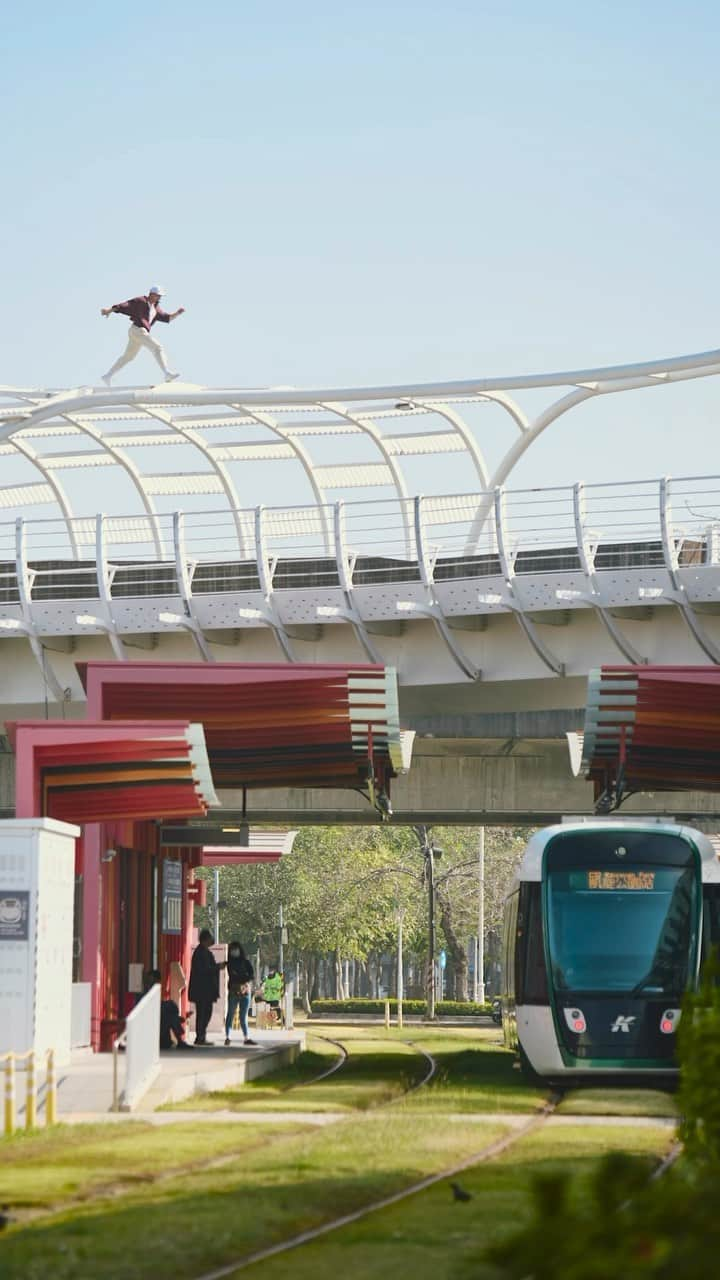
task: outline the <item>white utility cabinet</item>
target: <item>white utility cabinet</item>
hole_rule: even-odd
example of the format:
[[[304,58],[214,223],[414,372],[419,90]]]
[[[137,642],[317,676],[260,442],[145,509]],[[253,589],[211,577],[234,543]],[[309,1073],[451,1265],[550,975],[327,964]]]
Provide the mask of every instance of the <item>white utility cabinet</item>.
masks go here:
[[[72,1013],[72,973],[75,842],[80,833],[79,828],[49,818],[0,820],[0,1055],[7,1052],[25,1053],[32,1050],[39,1054],[53,1048],[59,1063],[67,1062],[70,1056]]]

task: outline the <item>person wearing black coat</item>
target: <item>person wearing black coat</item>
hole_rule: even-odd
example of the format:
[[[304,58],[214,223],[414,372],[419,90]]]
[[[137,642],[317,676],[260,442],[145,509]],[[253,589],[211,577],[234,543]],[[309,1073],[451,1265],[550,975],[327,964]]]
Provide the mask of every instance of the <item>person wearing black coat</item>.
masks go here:
[[[239,941],[233,940],[229,946],[227,965],[228,979],[228,992],[227,1013],[225,1027],[225,1046],[230,1046],[231,1042],[230,1035],[236,1011],[238,1011],[245,1046],[255,1046],[256,1042],[249,1037],[247,1018],[251,1000],[252,981],[254,977],[254,970]]]
[[[213,1006],[220,994],[219,967],[210,949],[214,940],[209,930],[204,929],[199,933],[199,943],[192,956],[188,995],[196,1010],[196,1045],[207,1045],[206,1033],[212,1014]]]

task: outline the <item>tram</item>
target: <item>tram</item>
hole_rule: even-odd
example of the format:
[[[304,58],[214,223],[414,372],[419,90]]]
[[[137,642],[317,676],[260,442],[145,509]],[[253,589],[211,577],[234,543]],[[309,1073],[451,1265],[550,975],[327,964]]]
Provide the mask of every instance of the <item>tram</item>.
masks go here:
[[[502,1015],[505,1044],[518,1052],[524,1075],[554,1081],[573,1078],[676,1075],[676,1039],[684,991],[696,986],[704,958],[712,946],[720,944],[720,862],[708,837],[693,828],[663,822],[599,819],[553,826],[537,832],[529,841],[504,908]]]

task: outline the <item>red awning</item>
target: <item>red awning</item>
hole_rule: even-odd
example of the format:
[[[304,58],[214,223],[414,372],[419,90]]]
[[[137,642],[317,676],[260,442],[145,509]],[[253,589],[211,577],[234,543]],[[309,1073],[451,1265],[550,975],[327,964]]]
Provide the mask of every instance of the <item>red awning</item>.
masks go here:
[[[720,790],[720,668],[713,666],[605,666],[590,675],[582,750],[577,770],[595,782],[597,798],[602,808],[615,808],[632,791],[679,790]]]
[[[297,834],[297,830],[285,831],[257,829],[247,832],[246,843],[239,843],[233,846],[204,846],[201,852],[200,865],[211,866],[271,863],[278,862],[282,856],[289,854],[292,850]]]
[[[115,724],[75,721],[21,721],[6,725],[16,756],[16,815],[22,817],[43,815],[77,823],[130,819],[184,818],[204,815],[209,805],[218,803],[212,786],[201,726],[175,721],[142,721]]]
[[[373,798],[387,794],[390,779],[409,766],[409,742],[403,740],[399,726],[395,670],[374,665],[256,664],[155,663],[151,662],[113,663],[100,662],[77,665],[88,696],[88,715],[115,721],[142,715],[185,718],[203,724],[214,783],[218,788],[237,789],[260,787],[347,787],[367,789]]]

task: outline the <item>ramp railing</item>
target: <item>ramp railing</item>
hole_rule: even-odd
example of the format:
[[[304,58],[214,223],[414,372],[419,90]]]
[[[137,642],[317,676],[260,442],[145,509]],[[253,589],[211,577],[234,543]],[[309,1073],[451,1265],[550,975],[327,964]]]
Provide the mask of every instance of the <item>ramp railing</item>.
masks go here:
[[[156,984],[143,997],[127,1017],[125,1029],[113,1043],[113,1111],[129,1111],[135,1108],[159,1073],[160,1067],[160,1055],[159,1051],[161,991],[160,985]],[[124,1087],[120,1089],[120,1053],[124,1049],[125,1076]]]

